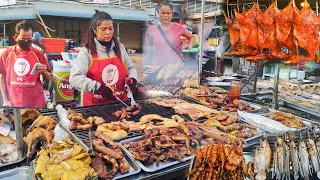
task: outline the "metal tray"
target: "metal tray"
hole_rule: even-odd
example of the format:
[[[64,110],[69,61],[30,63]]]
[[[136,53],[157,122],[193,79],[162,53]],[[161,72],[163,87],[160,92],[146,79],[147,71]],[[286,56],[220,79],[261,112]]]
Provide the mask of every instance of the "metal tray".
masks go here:
[[[147,164],[149,163],[142,162],[135,160],[136,162],[144,171],[149,172],[155,172],[162,169],[175,165],[181,163],[178,161],[169,160],[166,162],[162,163],[157,166],[156,162],[151,163],[153,164]],[[136,137],[134,138],[133,138],[121,141],[120,144],[122,148],[126,155],[133,159],[133,157],[131,153],[122,145],[123,143],[134,142],[138,141],[142,139],[142,137]],[[187,156],[183,158],[183,162],[187,161],[188,160],[192,159],[193,156]]]
[[[251,111],[244,111],[247,112],[258,113],[262,113],[266,111],[266,108],[262,108],[262,107],[252,103],[242,100],[239,100],[242,102],[246,104],[251,105],[249,106],[255,109]],[[193,103],[199,104],[204,106],[209,107],[203,104],[199,101],[189,96],[185,95],[183,95],[183,99],[188,102]],[[219,107],[215,109],[220,110],[222,109]]]
[[[41,175],[34,175],[35,170],[36,166],[35,160],[33,160],[30,164],[31,169],[32,167],[32,177],[31,175],[32,179],[38,180],[42,180],[42,179]],[[95,178],[91,179],[92,180],[98,180],[98,177],[93,177]]]
[[[131,157],[124,156],[126,161],[131,165],[130,169],[127,173],[122,175],[120,172],[117,172],[114,178],[113,179],[113,180],[120,179],[130,176],[140,173],[141,169],[135,162],[135,161],[130,158]],[[31,163],[31,166],[33,170],[34,171],[36,167],[36,163],[34,159]],[[36,176],[36,179],[38,180],[42,180],[41,176]],[[93,178],[93,180],[98,180],[98,177],[94,177],[96,178]]]
[[[141,167],[129,156],[127,156],[125,151],[122,147],[121,149],[124,155],[126,161],[131,165],[130,169],[128,173],[122,175],[120,172],[117,172],[117,173],[113,179],[116,180],[116,179],[120,179],[130,176],[137,174],[141,171]]]
[[[25,151],[26,152],[27,151],[22,150],[22,154],[18,152],[18,157],[19,155],[18,160],[11,162],[10,162],[6,164],[2,164],[1,163],[0,168],[14,164],[22,162],[24,159],[25,161],[26,155]]]
[[[21,167],[20,167],[13,169],[1,172],[0,173],[0,179],[3,180],[33,180],[33,174],[32,170],[30,166],[23,166]]]
[[[297,116],[296,116],[292,114],[295,118],[298,118],[302,120],[304,125],[306,126],[299,129],[311,128],[315,125],[318,125],[319,127],[320,123],[320,122],[318,122],[310,120]],[[264,113],[259,115],[263,115],[274,112],[283,112],[281,111],[271,109],[267,109],[270,111],[268,113]]]
[[[282,98],[280,98],[284,103],[285,106],[290,107],[294,109],[296,109],[304,112],[309,113],[316,116],[320,117],[320,112],[315,110],[310,109],[296,104],[294,104]]]

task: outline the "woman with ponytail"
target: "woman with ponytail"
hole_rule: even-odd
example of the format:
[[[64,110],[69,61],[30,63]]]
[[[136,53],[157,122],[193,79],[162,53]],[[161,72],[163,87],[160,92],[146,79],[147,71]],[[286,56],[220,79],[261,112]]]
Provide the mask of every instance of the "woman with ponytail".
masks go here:
[[[137,72],[135,67],[128,55],[124,46],[118,42],[116,38],[113,37],[114,33],[113,21],[111,16],[107,13],[102,11],[96,11],[91,21],[89,30],[87,31],[84,43],[84,47],[80,52],[76,63],[71,70],[70,80],[70,84],[77,89],[82,91],[82,106],[88,106],[115,102],[115,95],[123,101],[128,100],[125,89],[125,85],[129,86],[132,92],[135,92],[137,80]]]

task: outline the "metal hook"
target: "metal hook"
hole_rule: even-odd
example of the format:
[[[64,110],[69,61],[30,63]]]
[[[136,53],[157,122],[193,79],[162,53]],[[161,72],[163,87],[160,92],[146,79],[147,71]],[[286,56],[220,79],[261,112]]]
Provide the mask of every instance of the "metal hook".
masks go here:
[[[307,133],[307,137],[309,140],[310,136],[310,132],[309,129],[306,129]]]
[[[318,126],[316,126],[312,128],[314,138],[317,138],[317,136],[315,128],[318,128]]]
[[[302,139],[302,134],[300,130],[299,132],[299,136],[300,142]]]

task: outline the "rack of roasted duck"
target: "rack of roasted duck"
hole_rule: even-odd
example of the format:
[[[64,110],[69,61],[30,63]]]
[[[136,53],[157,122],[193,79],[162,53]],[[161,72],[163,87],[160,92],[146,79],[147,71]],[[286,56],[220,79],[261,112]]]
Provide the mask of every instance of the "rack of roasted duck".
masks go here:
[[[283,60],[285,64],[296,64],[300,62],[305,62],[314,60],[317,54],[319,41],[318,38],[318,29],[320,25],[316,14],[314,13],[307,0],[304,1],[304,5],[300,11],[293,0],[290,0],[289,4],[283,9],[279,9],[276,2],[274,2],[264,11],[260,10],[257,2],[249,10],[241,13],[234,9],[235,18],[232,19],[225,14],[226,23],[228,27],[230,36],[231,44],[234,50],[233,52],[226,52],[225,56],[232,56],[243,57],[247,60],[251,61],[266,60]],[[289,53],[281,51],[284,47],[288,49]],[[300,49],[304,50],[303,54]]]

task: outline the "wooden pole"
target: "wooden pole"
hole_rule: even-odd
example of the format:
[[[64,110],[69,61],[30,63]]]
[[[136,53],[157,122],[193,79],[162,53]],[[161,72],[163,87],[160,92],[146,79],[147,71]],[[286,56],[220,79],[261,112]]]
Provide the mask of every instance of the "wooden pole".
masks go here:
[[[276,62],[275,70],[274,81],[273,94],[272,105],[273,109],[278,110],[279,106],[278,105],[278,91],[279,79],[280,63],[278,62]]]
[[[42,25],[44,28],[50,39],[52,37],[47,28],[41,16],[38,12],[35,6],[33,6],[34,9],[42,24]]]

